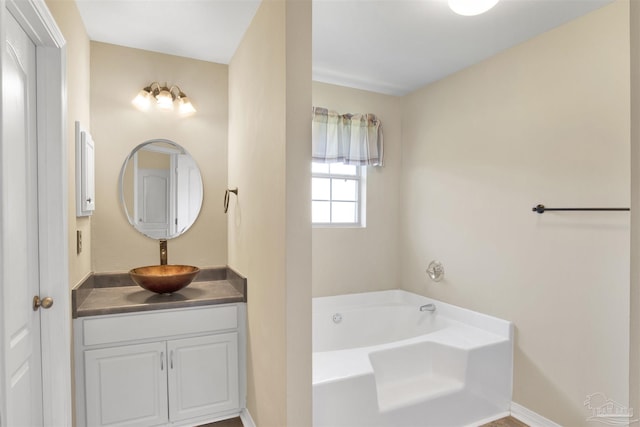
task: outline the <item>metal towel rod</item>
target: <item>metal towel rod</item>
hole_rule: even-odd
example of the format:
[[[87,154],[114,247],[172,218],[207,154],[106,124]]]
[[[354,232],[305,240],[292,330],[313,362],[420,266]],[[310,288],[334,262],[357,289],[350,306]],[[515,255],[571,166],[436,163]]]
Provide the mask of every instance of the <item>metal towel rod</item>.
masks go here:
[[[630,211],[630,208],[548,208],[541,204],[538,205],[532,208],[532,211],[541,214],[547,211]]]

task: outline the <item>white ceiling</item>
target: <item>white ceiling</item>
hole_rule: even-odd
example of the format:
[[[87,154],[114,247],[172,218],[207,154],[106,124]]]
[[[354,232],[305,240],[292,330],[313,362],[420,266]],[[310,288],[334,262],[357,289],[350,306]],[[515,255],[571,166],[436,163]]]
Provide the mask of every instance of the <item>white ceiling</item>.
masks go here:
[[[315,80],[384,93],[402,95],[492,56],[501,51],[603,6],[614,0],[502,0],[486,14],[473,17],[458,16],[449,10],[446,0],[313,0],[313,76]],[[259,5],[259,0],[76,0],[89,37],[93,40],[209,61],[228,64]]]

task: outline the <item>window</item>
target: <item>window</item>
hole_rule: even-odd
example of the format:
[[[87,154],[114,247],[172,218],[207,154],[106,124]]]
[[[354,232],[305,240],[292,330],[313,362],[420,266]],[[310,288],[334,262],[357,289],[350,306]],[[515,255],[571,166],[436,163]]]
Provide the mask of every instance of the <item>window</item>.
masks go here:
[[[320,163],[312,162],[312,221],[314,225],[345,226],[364,226],[365,167],[353,165],[346,165],[342,163]]]

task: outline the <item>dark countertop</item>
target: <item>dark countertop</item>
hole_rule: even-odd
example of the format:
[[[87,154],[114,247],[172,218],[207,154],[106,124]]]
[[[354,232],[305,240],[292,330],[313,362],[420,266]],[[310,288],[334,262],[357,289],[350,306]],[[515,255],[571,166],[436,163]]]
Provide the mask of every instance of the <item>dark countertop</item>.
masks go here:
[[[100,315],[157,310],[220,304],[246,302],[246,288],[247,280],[228,267],[222,267],[202,270],[190,285],[177,292],[170,294],[157,294],[146,290],[138,286],[132,281],[127,273],[112,273],[93,274],[72,290],[72,318]]]

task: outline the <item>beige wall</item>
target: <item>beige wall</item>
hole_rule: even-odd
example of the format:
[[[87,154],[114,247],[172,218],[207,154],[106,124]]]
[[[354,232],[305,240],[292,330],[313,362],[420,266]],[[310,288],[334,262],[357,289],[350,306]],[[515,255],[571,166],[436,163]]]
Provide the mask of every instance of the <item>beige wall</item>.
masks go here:
[[[629,406],[637,411],[640,407],[640,260],[640,127],[640,4],[636,2],[630,2],[630,68],[631,86],[630,90],[631,104],[631,193],[631,274],[630,309],[631,313],[630,322],[630,351],[629,386],[630,402]]]
[[[621,0],[407,96],[404,101],[402,199],[402,284],[405,289],[513,321],[516,329],[514,387],[514,401],[564,426],[585,426],[588,413],[583,405],[588,394],[599,392],[626,406],[629,401],[629,213],[533,213],[530,208],[540,202],[550,207],[593,206],[630,206],[629,32],[629,1]],[[443,261],[447,278],[438,284],[428,281],[424,272],[429,260]]]
[[[90,43],[77,8],[75,2],[62,0],[47,0],[47,4],[66,41],[67,109],[68,199],[69,282],[70,288],[74,286],[90,273],[92,252],[91,247],[91,217],[76,217],[75,198],[75,121],[79,121],[84,127],[88,128],[90,123],[89,103],[90,91]],[[76,229],[83,232],[83,250],[80,254],[76,254]]]
[[[384,167],[368,167],[366,181],[366,228],[313,228],[313,297],[399,288],[399,225],[401,149],[401,98],[333,85],[313,82],[313,104],[343,113],[374,113],[381,119],[383,128],[385,160]]]
[[[310,154],[311,68],[311,6],[309,1],[292,1],[264,0],[259,8],[229,66],[229,185],[239,189],[238,197],[233,199],[229,211],[229,265],[248,277],[248,349],[247,372],[248,387],[247,408],[259,427],[311,426],[311,239],[310,216]]]
[[[96,146],[96,210],[92,218],[92,229],[93,272],[125,271],[137,266],[159,263],[159,243],[142,235],[130,226],[121,208],[118,191],[119,173],[125,158],[134,147],[147,140],[159,138],[171,140],[181,145],[193,156],[201,171],[204,185],[204,198],[201,213],[195,224],[183,235],[168,242],[169,263],[194,265],[202,267],[227,265],[227,224],[222,208],[222,200],[227,181],[228,66],[96,42],[91,42],[91,130]],[[153,108],[146,112],[139,111],[130,103],[134,96],[152,81],[177,85],[189,96],[198,111],[193,116],[181,117],[175,112],[160,111]]]

